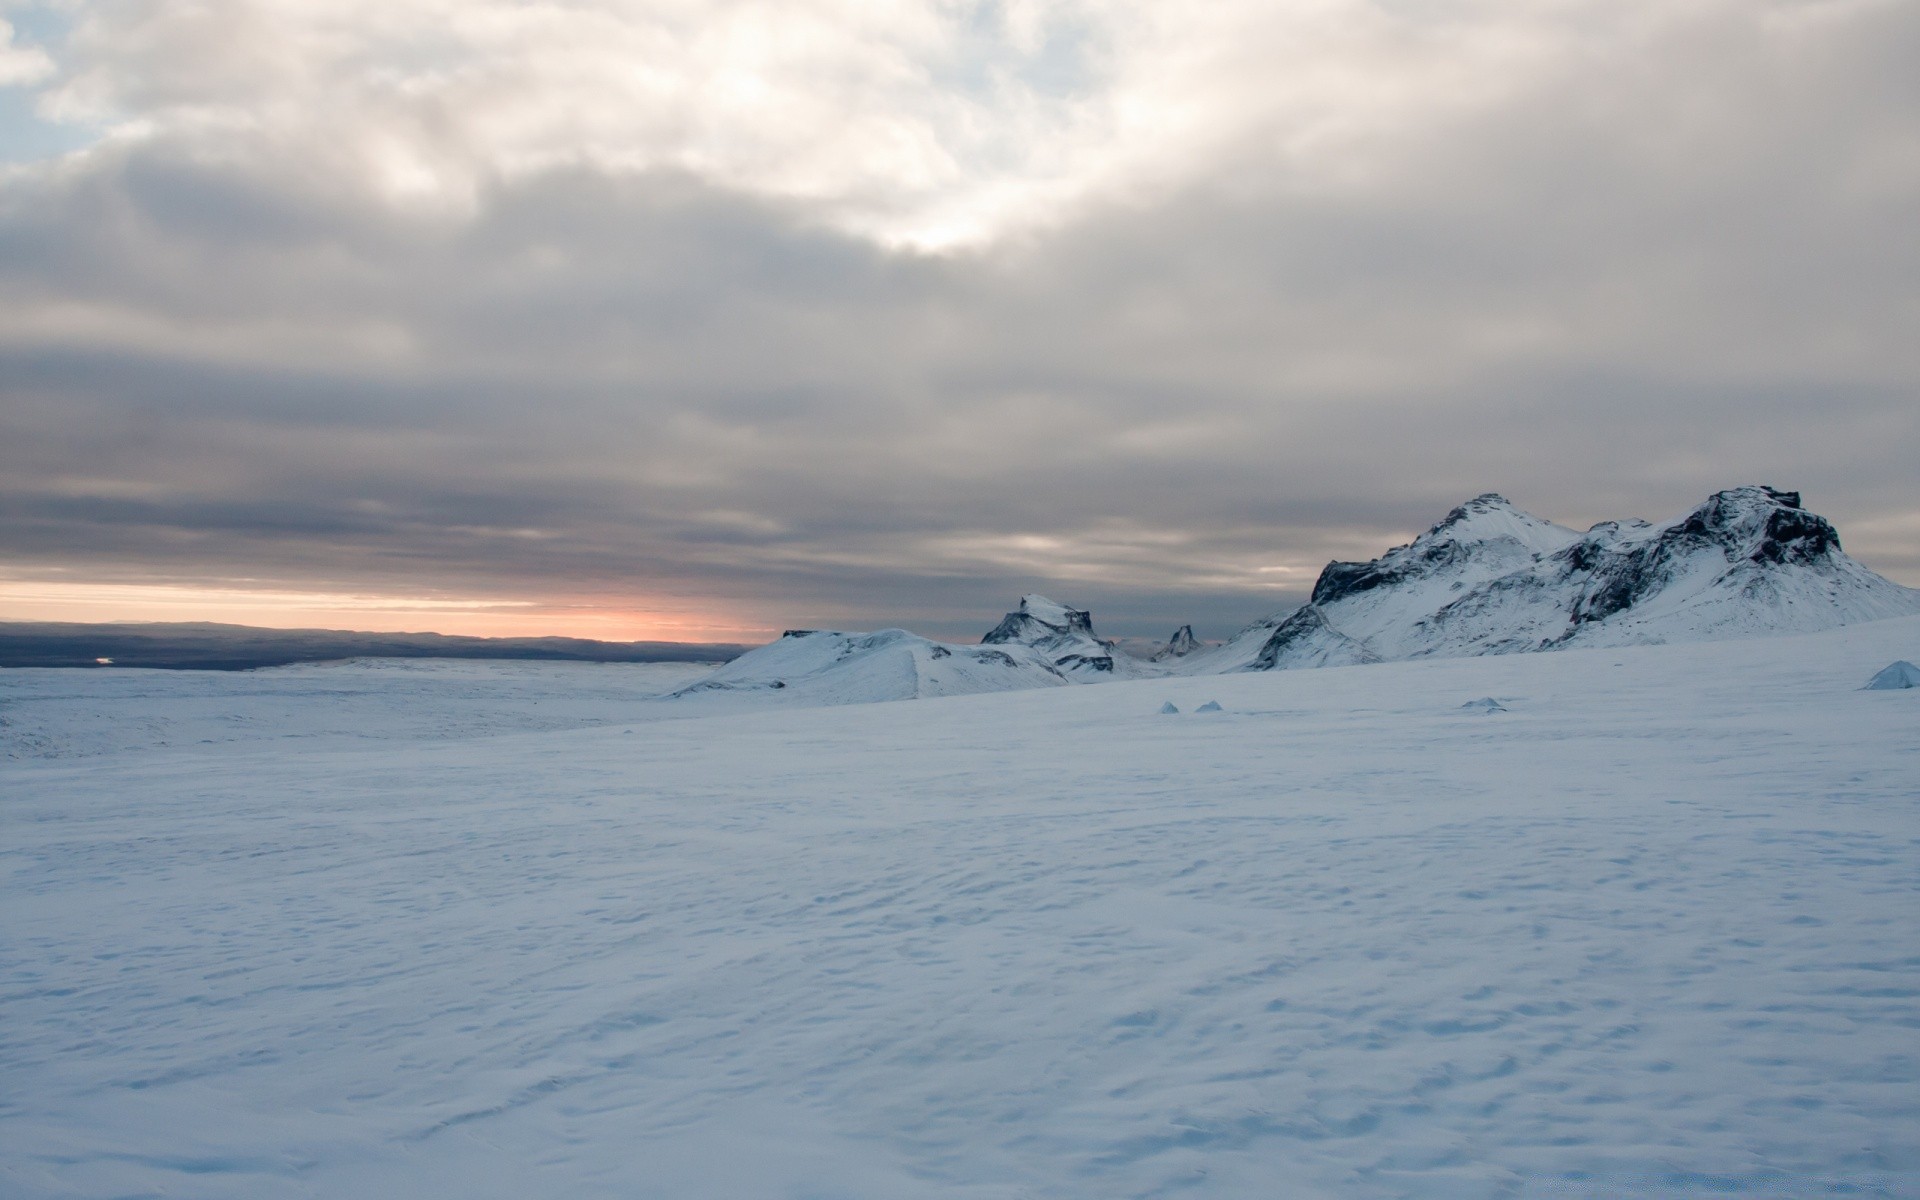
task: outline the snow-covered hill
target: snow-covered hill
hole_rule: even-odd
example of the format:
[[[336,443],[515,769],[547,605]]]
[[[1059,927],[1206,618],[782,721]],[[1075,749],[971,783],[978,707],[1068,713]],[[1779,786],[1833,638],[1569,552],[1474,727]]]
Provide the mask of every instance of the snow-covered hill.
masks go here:
[[[1883,579],[1845,555],[1831,523],[1801,507],[1799,494],[1761,486],[1720,491],[1690,513],[1662,524],[1605,522],[1582,534],[1521,512],[1499,495],[1485,494],[1457,508],[1426,534],[1367,563],[1333,562],[1321,573],[1308,605],[1252,625],[1218,650],[1192,656],[1177,668],[1185,674],[1322,666],[1597,646],[1648,644],[1804,632],[1920,612],[1920,592]]]
[[[896,628],[872,633],[790,630],[781,639],[746,654],[673,695],[679,699],[772,695],[801,704],[847,704],[958,695],[1066,685],[1071,680],[1042,652],[1026,645],[980,646],[940,643]]]
[[[1163,669],[1126,654],[1093,632],[1090,613],[1061,605],[1042,596],[1029,595],[976,645],[937,642],[896,628],[872,633],[795,630],[773,643],[750,652],[673,694],[677,701],[703,700],[733,706],[753,696],[803,704],[842,704],[952,696],[1164,675]]]

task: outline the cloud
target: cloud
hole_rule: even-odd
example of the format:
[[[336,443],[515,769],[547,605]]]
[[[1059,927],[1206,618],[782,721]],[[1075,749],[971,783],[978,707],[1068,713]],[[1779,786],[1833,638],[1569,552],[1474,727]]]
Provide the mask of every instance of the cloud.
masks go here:
[[[51,76],[55,70],[53,61],[40,47],[29,45],[16,45],[15,40],[16,31],[11,22],[0,18],[0,88],[15,87],[37,83]]]
[[[1617,66],[1677,38],[1738,36],[1833,6],[1717,0],[1447,0],[1410,7],[1335,0],[1278,5],[1252,0],[1183,7],[1150,0],[928,0],[924,2],[695,0],[529,5],[512,0],[114,0],[89,8],[67,41],[65,70],[42,102],[53,115],[117,126],[124,135],[179,137],[223,158],[290,152],[395,204],[469,212],[492,183],[572,167],[612,173],[682,172],[724,189],[806,201],[817,218],[900,245],[976,244],[1018,229],[1052,226],[1084,205],[1121,192],[1150,197],[1213,172],[1228,149],[1256,141],[1267,164],[1307,189],[1359,182],[1450,121],[1507,103],[1599,57]]]
[[[1912,485],[1920,263],[1910,219],[1920,195],[1920,16],[1899,3],[1457,3],[1406,10],[1329,0],[1296,6],[706,6],[104,4],[75,26],[45,103],[112,129],[95,147],[9,176],[0,195],[0,501],[9,563],[128,580],[264,579],[285,590],[447,591],[513,601],[640,594],[725,609],[747,624],[890,624],[967,634],[1028,587],[1062,588],[1118,632],[1161,634],[1190,617],[1217,635],[1301,594],[1326,557],[1373,554],[1487,487],[1567,523],[1676,513],[1720,485],[1798,485],[1871,565],[1920,584]]]

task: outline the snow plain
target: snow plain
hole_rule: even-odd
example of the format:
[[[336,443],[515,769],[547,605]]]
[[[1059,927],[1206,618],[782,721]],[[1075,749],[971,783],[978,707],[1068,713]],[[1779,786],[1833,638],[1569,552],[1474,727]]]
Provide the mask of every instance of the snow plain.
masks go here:
[[[10,1197],[1443,1197],[1920,1195],[1920,690],[1860,691],[1892,659],[1920,659],[1920,617],[1796,637],[1132,682],[870,705],[721,712],[641,697],[680,683],[628,667],[349,664],[234,674],[0,672],[0,896],[0,1193]]]

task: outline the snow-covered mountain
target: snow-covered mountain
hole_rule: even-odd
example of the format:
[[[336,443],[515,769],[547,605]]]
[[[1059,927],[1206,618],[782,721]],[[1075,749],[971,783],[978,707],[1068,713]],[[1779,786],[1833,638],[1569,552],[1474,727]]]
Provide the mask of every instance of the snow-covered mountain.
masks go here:
[[[897,629],[868,633],[796,630],[725,665],[704,678],[672,694],[676,699],[716,694],[774,693],[802,704],[847,704],[956,695],[1065,685],[1072,681],[1041,652],[1025,645],[973,646],[937,642]]]
[[[1021,598],[1018,608],[1010,612],[982,638],[982,645],[1030,647],[1040,653],[1059,670],[1083,680],[1143,677],[1162,673],[1147,663],[1120,650],[1094,632],[1089,611],[1070,608],[1042,596],[1030,594]]]
[[[1920,592],[1883,579],[1845,555],[1831,523],[1801,507],[1799,494],[1766,487],[1740,487],[1717,493],[1690,513],[1662,524],[1605,522],[1582,534],[1521,512],[1499,495],[1485,494],[1459,507],[1425,534],[1367,563],[1329,563],[1305,607],[1255,623],[1218,650],[1192,656],[1178,666],[1182,674],[1305,667],[1597,646],[1651,644],[1819,630],[1855,622],[1920,613]]]
[[[1810,632],[1862,621],[1920,613],[1920,593],[1878,576],[1847,557],[1831,524],[1801,507],[1798,493],[1744,486],[1717,493],[1690,513],[1664,524],[1604,522],[1583,534],[1527,514],[1491,492],[1466,502],[1427,532],[1367,563],[1333,562],[1322,571],[1307,605],[1255,623],[1223,645],[1208,648],[1185,625],[1150,659],[1134,657],[1096,634],[1089,612],[1029,594],[974,646],[942,643],[896,629],[870,633],[792,631],[673,694],[677,697],[762,694],[805,704],[860,703],[1178,675],[1361,664],[1386,661]]]

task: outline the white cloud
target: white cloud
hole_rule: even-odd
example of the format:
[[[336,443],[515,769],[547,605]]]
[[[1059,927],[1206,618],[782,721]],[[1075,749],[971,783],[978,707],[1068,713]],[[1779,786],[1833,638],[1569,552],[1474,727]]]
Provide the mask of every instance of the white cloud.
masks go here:
[[[1419,139],[1436,122],[1511,95],[1576,59],[1706,12],[1754,25],[1777,6],[1716,0],[1440,0],[1412,6],[1365,0],[1226,0],[1200,5],[1134,0],[778,0],[670,0],[534,5],[512,0],[120,0],[88,9],[69,46],[68,76],[49,98],[51,112],[155,135],[201,136],[229,153],[251,142],[307,149],[398,203],[469,205],[488,182],[567,165],[613,171],[684,170],[720,186],[808,202],[823,220],[892,242],[965,243],[1056,221],[1089,198],[1156,195],[1208,173],[1225,148],[1256,143],[1307,187],[1332,186],[1374,167],[1368,153]]]
[[[14,45],[15,30],[9,21],[0,18],[0,87],[22,86],[40,82],[53,74],[56,69],[52,60],[40,47]]]

